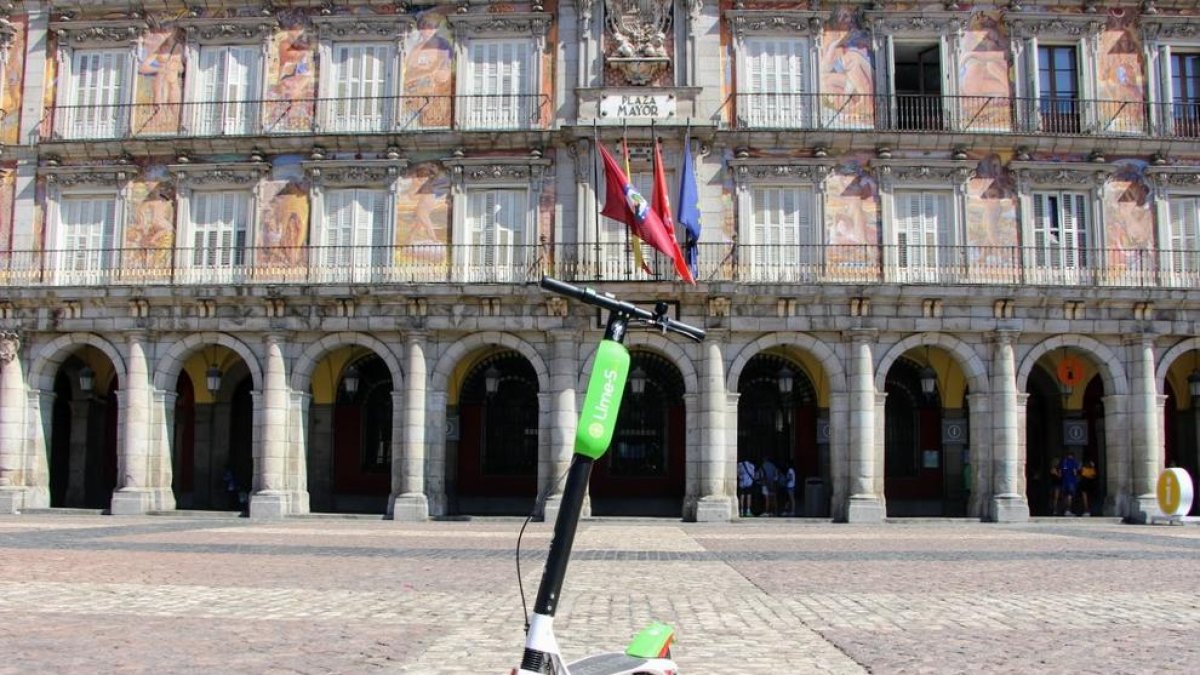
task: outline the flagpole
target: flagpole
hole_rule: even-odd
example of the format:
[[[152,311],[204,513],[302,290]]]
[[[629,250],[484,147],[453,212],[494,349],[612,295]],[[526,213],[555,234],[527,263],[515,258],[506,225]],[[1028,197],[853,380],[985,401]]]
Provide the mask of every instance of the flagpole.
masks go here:
[[[596,280],[601,280],[602,257],[600,231],[599,171],[597,166],[600,160],[599,147],[600,139],[598,129],[598,121],[593,119],[594,132],[592,172],[594,224],[594,238],[595,268],[594,275]]]
[[[630,167],[630,159],[627,140],[627,118],[623,119],[622,138],[622,151],[626,177],[632,185],[632,179]],[[625,265],[625,279],[629,280],[632,274],[629,259],[632,246],[629,229],[625,227],[625,255],[623,257]]]
[[[657,135],[655,118],[651,118],[652,144],[652,166],[654,158],[658,157],[659,148],[658,145],[659,141]],[[655,264],[654,268],[656,272],[659,268],[659,251],[655,248],[654,260]]]

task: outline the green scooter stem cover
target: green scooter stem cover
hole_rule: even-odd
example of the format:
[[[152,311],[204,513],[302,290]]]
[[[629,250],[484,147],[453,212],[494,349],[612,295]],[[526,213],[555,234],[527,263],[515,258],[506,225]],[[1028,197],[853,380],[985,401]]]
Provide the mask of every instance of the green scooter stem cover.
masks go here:
[[[575,452],[596,460],[602,457],[609,447],[620,408],[629,369],[630,355],[624,345],[612,340],[602,340],[597,349],[576,435]]]
[[[663,657],[666,649],[674,638],[674,631],[672,627],[660,622],[655,622],[641,631],[631,642],[626,650],[626,654],[630,656],[649,659]]]

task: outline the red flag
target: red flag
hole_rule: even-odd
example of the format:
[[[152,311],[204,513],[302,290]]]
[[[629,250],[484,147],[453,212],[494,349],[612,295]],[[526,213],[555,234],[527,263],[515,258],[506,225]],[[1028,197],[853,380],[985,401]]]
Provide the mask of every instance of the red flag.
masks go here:
[[[695,283],[683,254],[674,235],[675,229],[668,195],[666,177],[659,143],[656,138],[654,144],[653,168],[654,180],[651,204],[651,211],[657,215],[670,241],[671,251],[668,255],[672,258],[677,272],[684,281],[690,284]]]
[[[602,214],[627,225],[634,235],[674,261],[676,269],[681,270],[681,277],[689,283],[694,283],[677,243],[659,215],[652,209],[647,201],[633,186],[616,161],[603,145],[598,145],[605,165],[606,197]],[[662,171],[661,167],[656,163],[656,172]]]

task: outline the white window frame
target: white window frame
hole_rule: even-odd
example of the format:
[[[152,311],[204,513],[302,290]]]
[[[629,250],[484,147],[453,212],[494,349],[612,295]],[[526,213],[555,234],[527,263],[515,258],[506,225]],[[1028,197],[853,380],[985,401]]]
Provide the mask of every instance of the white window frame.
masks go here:
[[[539,213],[542,179],[551,161],[538,158],[492,157],[454,159],[446,162],[452,172],[452,229],[451,236],[453,268],[450,275],[455,281],[480,282],[518,283],[530,280],[539,273],[535,266],[539,261],[541,251],[537,248],[541,237]],[[471,243],[472,194],[479,190],[510,190],[526,191],[525,241],[513,242],[513,252],[511,264],[507,266],[489,266],[473,258]]]
[[[534,211],[529,204],[530,192],[527,186],[511,186],[490,185],[468,188],[465,194],[467,207],[465,215],[462,259],[465,275],[464,282],[521,282],[526,280],[525,268],[530,258],[528,251],[537,242],[532,230],[536,227],[532,217]],[[499,236],[499,224],[479,223],[487,220],[486,213],[478,210],[486,205],[488,198],[503,194],[514,199],[516,207],[524,212],[516,215],[514,230],[518,227],[522,230],[518,233],[509,230],[507,236]],[[486,242],[479,242],[474,239],[481,232]]]
[[[496,20],[495,15],[470,13],[448,16],[455,33],[455,71],[461,75],[456,78],[456,126],[460,129],[500,129],[523,130],[542,128],[547,111],[542,109],[542,102],[546,98],[541,90],[543,59],[546,49],[546,37],[552,16],[544,12],[517,12],[505,14],[502,21]],[[481,126],[474,123],[477,110],[467,97],[473,94],[472,88],[474,79],[472,52],[476,44],[503,42],[509,41],[528,41],[529,71],[519,95],[517,117],[511,126]]]
[[[47,202],[47,221],[49,228],[47,235],[48,249],[52,252],[47,283],[54,285],[69,285],[90,286],[105,285],[119,280],[125,227],[126,203],[127,194],[124,188],[106,178],[99,180],[89,181],[80,187],[59,188],[55,185],[53,176]],[[110,245],[97,251],[93,261],[85,261],[82,269],[70,263],[71,253],[67,248],[65,238],[67,234],[64,222],[64,205],[67,201],[77,199],[111,199],[113,203],[113,221],[110,226],[111,231],[107,237],[101,234],[101,239],[108,239]]]
[[[258,233],[261,179],[269,173],[269,165],[257,162],[191,163],[167,166],[176,181],[176,229],[175,254],[177,279],[186,283],[234,283],[249,280],[256,261],[255,244]],[[194,265],[194,252],[195,225],[193,221],[193,201],[196,193],[204,194],[225,193],[243,193],[247,195],[246,212],[246,233],[242,262],[235,264],[231,256],[230,265]]]
[[[468,130],[490,130],[527,129],[534,128],[538,120],[538,111],[536,88],[540,75],[539,54],[534,41],[527,37],[497,37],[471,40],[465,47],[465,68],[459,71],[466,75],[458,79],[460,110],[459,120],[461,128]],[[501,48],[505,46],[521,47],[525,50],[524,59],[525,73],[517,75],[516,91],[489,95],[479,93],[475,90],[476,82],[480,75],[478,71],[479,62],[475,58],[477,50],[488,47]]]
[[[396,129],[403,121],[397,111],[405,106],[401,103],[405,41],[414,26],[413,19],[406,15],[364,17],[351,15],[314,17],[313,21],[319,32],[318,55],[322,66],[318,70],[318,96],[320,100],[315,123],[316,131],[336,133],[385,133]],[[353,106],[343,107],[337,96],[338,85],[335,79],[334,55],[337,48],[363,44],[384,45],[387,51],[381,65],[384,80],[377,112],[371,113],[369,108],[357,118],[347,116]]]
[[[64,70],[59,80],[57,100],[65,102],[58,110],[57,126],[60,137],[70,140],[98,140],[124,138],[129,135],[131,104],[133,99],[135,56],[128,47],[105,47],[64,48],[60,50],[60,65]],[[121,79],[118,93],[113,102],[105,105],[111,107],[110,111],[96,105],[85,109],[79,101],[78,60],[85,55],[99,55],[110,54],[123,60],[117,72]]]
[[[1055,14],[1035,12],[1007,13],[1006,18],[1010,31],[1012,61],[1016,78],[1014,84],[1017,106],[1018,127],[1023,131],[1036,132],[1043,130],[1040,102],[1040,66],[1038,58],[1038,46],[1073,46],[1076,50],[1079,85],[1078,95],[1080,114],[1079,133],[1095,133],[1102,122],[1095,104],[1100,54],[1100,35],[1106,22],[1104,16],[1096,14]]]
[[[738,279],[774,282],[811,282],[819,280],[824,273],[826,232],[825,213],[825,182],[834,165],[829,160],[796,160],[734,159],[729,163],[734,174],[737,218],[737,242],[748,246],[737,250]],[[797,245],[791,256],[785,247],[777,257],[768,249],[759,254],[755,235],[757,206],[756,200],[763,190],[775,191],[794,190],[797,196]],[[806,248],[800,246],[802,219],[807,219],[812,244]]]
[[[405,270],[400,269],[396,260],[396,218],[398,179],[407,162],[402,159],[378,160],[320,160],[302,163],[310,179],[313,226],[309,240],[310,254],[310,279],[318,282],[371,283],[399,281]],[[375,191],[383,201],[382,207],[384,222],[374,224],[385,241],[380,243],[372,241],[369,247],[352,242],[348,258],[339,258],[337,250],[327,250],[325,244],[329,226],[327,201],[330,192],[349,189]]]
[[[206,43],[188,45],[189,66],[185,79],[185,110],[182,117],[185,128],[193,134],[206,136],[251,135],[258,133],[262,125],[262,101],[264,88],[265,46],[244,44]],[[213,99],[203,90],[206,86],[201,69],[205,52],[209,50],[222,50],[227,61],[230,57],[228,50],[247,50],[254,55],[247,74],[249,81],[244,98],[229,100],[223,94]],[[228,70],[223,82],[214,84],[215,88],[224,91],[229,89]],[[216,119],[212,122],[206,120],[210,116]]]
[[[1147,85],[1147,100],[1153,111],[1151,115],[1152,131],[1164,135],[1175,135],[1175,122],[1173,112],[1174,93],[1172,85],[1174,52],[1200,54],[1200,28],[1193,17],[1185,16],[1152,15],[1143,13],[1139,18],[1142,27],[1145,71]]]
[[[1106,263],[1104,252],[1105,240],[1105,226],[1103,196],[1104,186],[1114,169],[1113,165],[1091,162],[1044,162],[1016,160],[1010,163],[1010,170],[1016,174],[1020,212],[1022,244],[1022,265],[1027,283],[1057,285],[1075,285],[1096,283]],[[1081,193],[1085,195],[1086,260],[1072,268],[1043,266],[1038,264],[1038,252],[1036,248],[1036,195],[1040,193]]]
[[[962,36],[969,18],[958,12],[923,9],[919,11],[867,10],[863,12],[864,20],[871,32],[876,64],[875,82],[877,94],[888,103],[886,119],[877,111],[879,127],[887,129],[898,128],[900,116],[899,100],[895,88],[895,47],[897,43],[936,43],[939,49],[942,90],[941,94],[942,130],[957,130],[962,124],[958,95],[961,86],[958,80]]]
[[[884,245],[884,279],[890,281],[916,283],[961,283],[969,278],[969,249],[965,231],[967,186],[974,173],[975,163],[964,160],[879,159],[872,161],[877,173],[880,190],[880,210],[882,238]],[[896,192],[927,192],[947,195],[950,221],[945,229],[947,241],[939,241],[938,255],[931,265],[925,255],[916,265],[912,265],[907,257],[901,257],[898,230],[899,216]]]
[[[134,96],[137,53],[141,36],[149,25],[142,19],[100,21],[84,20],[50,21],[49,28],[58,38],[57,64],[59,73],[55,90],[55,133],[58,138],[70,140],[86,140],[100,137],[75,134],[73,129],[77,118],[73,107],[77,100],[75,65],[76,53],[102,51],[122,52],[124,60],[121,89],[116,104],[112,135],[105,138],[127,138],[130,132],[131,106]]]
[[[256,204],[255,191],[242,189],[206,189],[192,191],[185,197],[181,197],[179,203],[180,217],[184,222],[179,248],[181,253],[177,266],[182,276],[196,282],[209,283],[241,283],[250,277],[249,272],[253,266],[253,243],[256,230]],[[217,252],[207,251],[208,260],[197,261],[197,256],[212,247],[212,242],[206,242],[200,249],[195,245],[199,227],[212,227],[211,223],[199,223],[196,218],[196,209],[202,199],[218,198],[240,197],[243,201],[241,217],[244,221],[240,243],[237,228],[233,229],[228,245],[217,242]]]
[[[1147,175],[1154,183],[1154,201],[1158,246],[1158,271],[1163,286],[1194,288],[1200,285],[1200,238],[1200,205],[1200,172],[1194,167],[1172,165],[1156,166],[1147,167]],[[1178,205],[1187,202],[1196,210],[1196,231],[1192,233],[1194,248],[1181,250],[1177,248],[1174,217],[1178,214]]]
[[[819,68],[823,21],[825,17],[819,11],[730,10],[725,13],[733,32],[733,57],[737,87],[736,108],[739,128],[815,128],[823,125],[846,128],[854,124],[832,118],[820,119],[825,114],[820,105]],[[752,77],[748,61],[758,42],[792,42],[796,48],[793,53],[803,60],[799,69],[800,91],[790,95],[779,92],[755,92],[752,87]],[[763,115],[756,106],[760,103],[778,111],[778,115]]]
[[[1029,224],[1030,237],[1026,243],[1030,254],[1031,270],[1034,274],[1054,276],[1060,275],[1065,279],[1072,279],[1095,267],[1094,259],[1097,255],[1093,243],[1095,236],[1088,192],[1078,190],[1038,189],[1032,193],[1033,216]],[[1072,232],[1066,225],[1071,217],[1077,221]],[[1051,222],[1059,223],[1057,235],[1051,231]]]
[[[1196,287],[1196,278],[1200,277],[1200,193],[1174,194],[1168,199],[1163,200],[1167,215],[1163,222],[1167,236],[1159,240],[1164,242],[1162,260],[1163,271],[1168,275],[1169,285]],[[1182,224],[1187,231],[1180,232],[1177,227],[1177,220],[1188,220],[1192,222]]]

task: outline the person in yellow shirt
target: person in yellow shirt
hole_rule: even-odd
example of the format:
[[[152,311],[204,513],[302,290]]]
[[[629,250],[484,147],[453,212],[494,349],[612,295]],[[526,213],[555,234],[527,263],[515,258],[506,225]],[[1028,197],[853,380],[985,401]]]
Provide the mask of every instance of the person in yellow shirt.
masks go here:
[[[1086,459],[1080,471],[1080,495],[1082,503],[1082,516],[1091,516],[1090,502],[1090,498],[1095,486],[1098,475],[1098,471],[1094,461],[1090,459]]]

